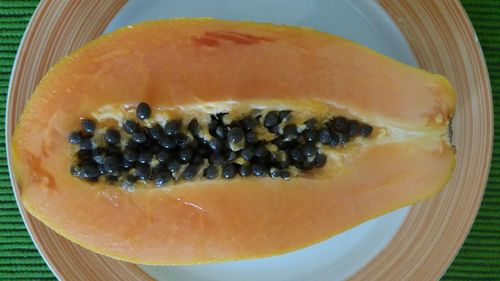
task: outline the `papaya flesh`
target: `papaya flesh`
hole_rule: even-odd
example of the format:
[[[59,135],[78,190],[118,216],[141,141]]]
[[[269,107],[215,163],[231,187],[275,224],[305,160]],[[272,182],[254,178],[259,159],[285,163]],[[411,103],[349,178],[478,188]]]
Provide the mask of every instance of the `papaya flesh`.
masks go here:
[[[455,154],[448,137],[448,127],[455,109],[455,93],[446,78],[398,62],[345,39],[306,28],[208,19],[178,19],[149,22],[127,27],[101,37],[66,57],[53,67],[38,86],[23,112],[13,137],[13,166],[24,206],[34,216],[58,233],[84,247],[107,256],[135,263],[159,265],[193,264],[254,258],[280,254],[321,241],[370,219],[401,207],[429,198],[443,188],[453,171]],[[69,133],[80,126],[80,117],[92,116],[99,120],[121,120],[129,107],[144,101],[151,105],[153,112],[171,112],[182,115],[224,112],[242,112],[254,108],[304,112],[316,116],[341,115],[372,125],[375,132],[368,138],[360,138],[344,146],[328,150],[326,166],[314,172],[301,174],[287,181],[258,177],[187,181],[160,189],[146,184],[132,191],[124,190],[106,182],[87,182],[71,175],[68,168],[74,163],[72,146],[67,140]]]

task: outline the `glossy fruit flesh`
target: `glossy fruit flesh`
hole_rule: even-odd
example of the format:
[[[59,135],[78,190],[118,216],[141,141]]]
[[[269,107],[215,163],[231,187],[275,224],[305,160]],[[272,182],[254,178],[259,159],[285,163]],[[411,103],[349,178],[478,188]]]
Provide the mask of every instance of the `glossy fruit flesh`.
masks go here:
[[[29,212],[60,234],[85,247],[115,258],[146,264],[190,264],[260,257],[283,253],[318,242],[376,216],[432,196],[445,185],[453,169],[455,158],[448,139],[448,125],[455,108],[455,94],[445,78],[397,62],[344,39],[304,28],[201,19],[186,19],[144,23],[106,35],[64,59],[43,79],[28,104],[17,126],[13,140],[14,171],[22,193],[22,202]],[[135,105],[145,101],[155,110],[171,108],[187,117],[189,112],[214,113],[260,107],[311,112],[317,117],[327,112],[372,125],[376,130],[370,138],[348,144],[345,148],[328,153],[325,166],[287,181],[266,177],[244,177],[188,182],[167,188],[136,188],[133,193],[102,182],[90,183],[79,179],[67,172],[73,161],[68,135],[81,124],[79,118],[93,114],[102,118],[125,105]],[[261,174],[263,168],[253,164],[245,173]],[[138,118],[148,118],[147,108]],[[332,137],[320,132],[318,139]],[[167,169],[178,169],[174,162]],[[143,137],[139,133],[134,136],[139,140]],[[221,175],[223,171],[211,171]]]

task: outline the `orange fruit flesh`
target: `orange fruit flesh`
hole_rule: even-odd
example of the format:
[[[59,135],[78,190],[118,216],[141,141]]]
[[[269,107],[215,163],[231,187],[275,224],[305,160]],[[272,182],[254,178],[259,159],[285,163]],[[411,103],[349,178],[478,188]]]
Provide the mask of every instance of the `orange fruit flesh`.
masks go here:
[[[57,64],[41,82],[27,106],[17,126],[13,140],[14,171],[22,192],[22,202],[29,212],[60,234],[81,245],[102,254],[128,261],[146,264],[189,264],[262,257],[291,251],[325,239],[374,217],[432,196],[446,184],[454,167],[454,152],[448,140],[448,125],[455,109],[455,94],[445,78],[397,62],[344,39],[309,29],[205,19],[186,19],[144,23],[106,35],[72,54]],[[326,166],[318,171],[285,181],[268,178],[256,178],[189,182],[159,189],[147,187],[128,192],[104,183],[92,184],[71,176],[68,170],[73,160],[67,134],[79,126],[79,118],[111,105],[136,104],[143,101],[155,106],[177,107],[196,106],[203,111],[208,103],[222,110],[223,105],[233,110],[258,104],[273,107],[302,109],[321,114],[330,112],[356,118],[377,128],[374,136],[331,152]]]

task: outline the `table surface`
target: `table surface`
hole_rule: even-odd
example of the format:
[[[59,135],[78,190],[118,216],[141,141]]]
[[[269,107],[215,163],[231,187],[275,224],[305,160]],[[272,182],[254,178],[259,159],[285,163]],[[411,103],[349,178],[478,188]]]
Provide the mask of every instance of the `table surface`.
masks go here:
[[[0,133],[2,137],[0,149],[0,280],[38,280],[47,279],[54,280],[55,278],[37,251],[24,225],[18,210],[12,190],[8,172],[4,134],[4,124],[6,100],[9,80],[12,66],[20,40],[34,10],[38,4],[38,0],[0,0]],[[442,280],[500,280],[500,135],[500,113],[495,115],[495,139],[491,170],[488,183],[482,204],[472,229],[463,246]],[[500,0],[461,0],[472,22],[480,40],[489,71],[492,87],[494,109],[496,114],[500,109],[500,54]],[[456,1],[454,0],[435,0],[439,1]]]

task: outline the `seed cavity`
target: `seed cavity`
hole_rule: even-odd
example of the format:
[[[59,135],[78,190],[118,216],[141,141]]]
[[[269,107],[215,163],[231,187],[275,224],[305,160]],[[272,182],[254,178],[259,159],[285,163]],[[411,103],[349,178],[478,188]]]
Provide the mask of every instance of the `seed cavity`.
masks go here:
[[[328,158],[322,151],[323,147],[340,148],[353,139],[370,137],[374,128],[367,124],[341,116],[330,117],[325,120],[318,118],[311,118],[298,123],[293,110],[273,110],[264,112],[254,109],[236,117],[230,112],[207,114],[205,119],[198,117],[183,118],[178,115],[162,122],[153,119],[151,106],[141,101],[135,109],[135,117],[122,120],[118,126],[111,126],[105,122],[100,124],[92,118],[81,118],[81,129],[68,133],[68,142],[74,146],[74,163],[69,170],[71,175],[90,182],[104,181],[121,187],[127,190],[133,190],[138,182],[149,183],[154,186],[163,187],[184,181],[224,179],[228,180],[238,177],[269,177],[282,180],[290,180],[310,170],[322,168],[327,164]]]

